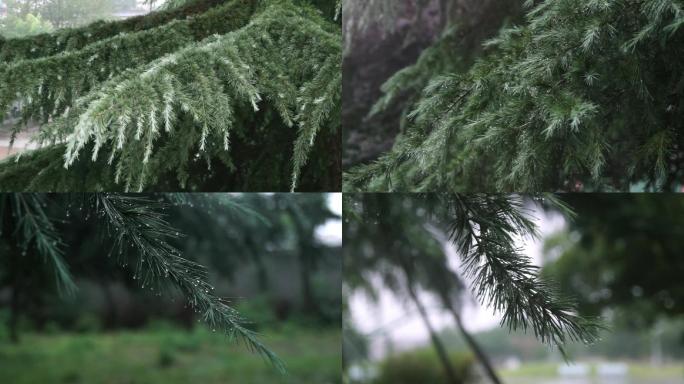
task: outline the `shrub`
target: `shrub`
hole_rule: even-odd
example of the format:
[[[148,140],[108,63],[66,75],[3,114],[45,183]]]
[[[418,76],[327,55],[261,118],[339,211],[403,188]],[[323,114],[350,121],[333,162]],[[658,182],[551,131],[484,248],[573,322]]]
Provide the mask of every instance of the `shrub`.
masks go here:
[[[98,331],[102,329],[101,323],[99,318],[95,314],[91,313],[86,313],[79,317],[76,321],[74,326],[74,330],[80,333],[93,333]]]
[[[161,349],[160,349],[158,361],[158,365],[163,368],[167,368],[173,365],[175,361],[175,355],[173,350],[169,348],[163,348]]]
[[[413,384],[417,383],[426,384],[439,384],[448,383],[442,366],[436,354],[432,350],[424,349],[409,352],[390,357],[381,364],[380,372],[375,384]],[[457,377],[458,383],[468,383],[472,377],[473,358],[469,354],[457,353],[452,353],[450,356]]]

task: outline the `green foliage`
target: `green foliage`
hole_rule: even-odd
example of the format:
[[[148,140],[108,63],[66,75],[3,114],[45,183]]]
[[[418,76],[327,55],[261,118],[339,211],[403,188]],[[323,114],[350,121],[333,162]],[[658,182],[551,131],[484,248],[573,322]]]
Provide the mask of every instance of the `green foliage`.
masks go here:
[[[35,120],[46,122],[62,114],[81,96],[93,89],[99,84],[128,69],[135,68],[179,49],[194,41],[198,41],[213,34],[224,33],[244,26],[248,21],[252,11],[247,5],[250,1],[232,1],[191,19],[180,21],[175,21],[144,31],[119,35],[96,42],[81,49],[39,59],[18,61],[0,65],[0,110],[7,111],[17,100],[21,101],[21,112],[24,122]],[[14,132],[22,127],[18,124]]]
[[[229,383],[275,384],[323,383],[340,384],[340,329],[313,330],[299,327],[288,333],[268,331],[263,335],[288,362],[288,375],[282,375],[263,364],[259,357],[231,348],[226,348],[225,340],[210,331],[199,328],[192,331],[177,329],[162,331],[110,332],[95,334],[63,334],[51,336],[32,334],[27,342],[16,345],[0,342],[0,381],[19,384],[42,383],[69,383],[73,382],[94,383],[123,382],[182,384],[197,382],[214,384]],[[173,363],[164,367],[159,366],[164,355],[173,356]]]
[[[329,174],[330,166],[335,167],[341,96],[341,40],[338,27],[320,17],[312,7],[281,1],[233,0],[191,19],[173,22],[148,30],[106,38],[78,50],[44,58],[6,64],[5,83],[0,89],[1,100],[6,109],[18,101],[25,121],[39,117],[45,123],[36,139],[40,144],[53,148],[66,144],[64,167],[84,169],[86,161],[77,159],[84,152],[90,152],[91,165],[113,176],[117,189],[138,190],[175,178],[173,189],[201,186],[213,163],[219,165],[216,180],[223,171],[224,183],[220,189],[234,188],[225,174],[240,174],[255,189],[281,190],[301,187],[321,189],[305,166],[313,153],[326,155],[311,162],[317,178],[327,179],[327,185],[340,184]],[[21,190],[55,190],[68,183],[62,171],[45,176],[48,180],[15,180]],[[29,158],[29,168],[39,168],[38,163],[54,171],[59,160],[54,151],[46,150]],[[111,182],[102,178],[91,180],[72,189],[101,190]],[[187,186],[194,160],[206,163],[194,185]],[[18,164],[2,167],[7,178],[21,177],[17,170],[23,160],[17,157]],[[292,169],[286,185],[280,169],[289,164]],[[100,161],[100,153],[106,151],[106,164]],[[283,149],[284,142],[292,142],[292,149]],[[234,138],[240,146],[230,146]],[[192,43],[212,34],[218,35]],[[0,181],[3,187],[11,181]]]
[[[234,112],[235,106],[249,105],[258,112],[260,102],[265,99],[272,103],[285,125],[292,126],[296,123],[300,131],[295,144],[292,190],[296,188],[299,175],[319,130],[340,103],[341,75],[339,69],[339,38],[324,31],[318,23],[305,18],[297,8],[274,5],[269,7],[244,28],[200,45],[187,48],[153,63],[135,74],[100,91],[97,99],[87,104],[82,111],[71,113],[56,125],[55,132],[61,132],[60,125],[74,128],[67,138],[66,167],[70,166],[87,143],[93,141],[92,159],[96,160],[101,147],[110,146],[109,163],[117,161],[116,182],[122,181],[126,187],[142,190],[150,172],[148,168],[156,139],[164,133],[186,136],[175,139],[197,145],[197,155],[209,158],[221,151],[229,151],[229,138],[234,128]],[[194,130],[180,130],[173,126],[179,111],[192,117]],[[174,161],[165,156],[163,167]],[[184,158],[175,160],[182,167]]]
[[[682,176],[681,93],[683,72],[678,55],[684,41],[680,27],[684,24],[684,15],[680,0],[627,1],[564,0],[542,2],[529,11],[524,26],[506,29],[486,45],[495,52],[479,60],[467,73],[436,74],[409,116],[412,121],[406,133],[400,137],[393,150],[375,162],[352,170],[345,178],[345,188],[351,190],[486,191],[595,190],[627,190],[636,183],[644,183],[646,189],[671,190]]]
[[[164,139],[166,153],[173,158],[188,156],[180,159],[187,172],[176,174],[177,165],[173,163],[165,164],[165,158],[160,154],[157,173],[150,178],[145,190],[161,192],[172,190],[177,191],[288,191],[291,183],[292,168],[290,164],[292,153],[288,148],[282,148],[282,143],[293,142],[297,133],[293,130],[283,130],[280,122],[269,119],[269,111],[261,110],[255,122],[264,125],[243,137],[232,135],[232,151],[224,152],[207,162],[205,158],[196,157],[196,152],[184,142],[168,142]],[[63,144],[57,144],[26,153],[0,162],[0,191],[39,191],[70,192],[75,190],[115,192],[125,190],[123,185],[114,183],[115,168],[107,163],[107,158],[101,156],[95,163],[86,158],[76,161],[69,169],[65,169],[63,157],[67,147]],[[319,191],[323,187],[333,190],[339,187],[339,173],[333,174],[330,170],[339,169],[334,157],[330,158],[330,148],[339,148],[339,142],[333,134],[316,142],[313,149],[311,163],[303,170],[299,191]],[[262,148],[274,148],[274,153],[264,153]]]
[[[164,196],[158,198],[110,194],[83,195],[79,210],[86,210],[103,221],[102,225],[108,227],[107,233],[114,243],[111,252],[118,264],[124,268],[131,266],[134,280],[139,281],[142,288],[176,288],[186,297],[189,304],[214,331],[218,329],[229,339],[243,344],[250,350],[262,356],[281,372],[285,369],[282,363],[274,353],[258,340],[255,332],[246,327],[244,318],[226,301],[215,294],[214,289],[208,282],[208,271],[204,266],[182,257],[180,252],[172,245],[173,239],[180,237],[181,233],[167,222],[163,212],[167,207]],[[73,291],[75,286],[68,268],[62,257],[64,243],[60,234],[45,212],[47,205],[57,203],[66,206],[67,214],[71,208],[71,195],[61,195],[53,199],[37,194],[0,194],[0,233],[5,232],[3,243],[21,249],[22,255],[12,252],[7,255],[7,259],[26,257],[25,252],[31,245],[46,260],[51,263],[50,268],[56,274],[58,285],[67,288],[67,292]],[[77,325],[78,330],[89,330],[92,322],[88,317],[82,317],[84,325]],[[249,212],[247,207],[240,212]]]
[[[46,214],[43,208],[43,200],[37,195],[12,194],[14,195],[0,195],[0,218],[10,215],[18,220],[13,226],[5,222],[0,222],[0,234],[4,231],[17,236],[18,244],[22,251],[22,255],[26,255],[29,249],[34,249],[42,256],[44,261],[49,264],[54,274],[58,289],[67,294],[72,294],[76,288],[75,284],[64,258],[62,241],[52,222]]]
[[[53,25],[48,21],[42,19],[40,15],[36,16],[30,13],[22,17],[14,16],[8,17],[0,22],[0,35],[9,38],[14,38],[51,32],[53,29]]]
[[[34,1],[35,7],[35,11],[40,13],[42,17],[48,20],[58,28],[81,25],[105,18],[114,10],[114,4],[113,0],[71,0],[67,1],[61,0],[43,0],[39,2]]]
[[[0,191],[4,192],[19,191],[34,191],[67,192],[77,190],[81,187],[87,186],[86,190],[93,191],[115,191],[119,190],[114,182],[114,174],[104,161],[79,165],[78,170],[72,169],[72,172],[65,172],[62,161],[63,154],[66,148],[63,144],[34,151],[23,155],[20,162],[12,158],[0,162]]]
[[[551,276],[576,297],[583,312],[598,314],[606,310],[614,311],[616,324],[643,330],[664,317],[677,318],[684,314],[684,305],[678,298],[684,295],[684,287],[679,282],[684,266],[680,251],[683,245],[684,231],[680,224],[684,208],[684,199],[677,195],[658,196],[652,195],[594,195],[590,196],[573,195],[564,197],[578,212],[577,218],[570,223],[568,232],[562,232],[545,242],[547,254],[559,256],[556,260],[545,267],[545,273]]]
[[[416,63],[394,74],[382,87],[383,96],[378,100],[369,114],[374,115],[387,110],[394,104],[400,102],[408,107],[403,113],[402,126],[406,123],[406,115],[410,112],[410,108],[418,101],[422,91],[435,75],[462,71],[465,67],[465,61],[463,50],[460,46],[461,36],[457,27],[453,26],[443,34],[439,40],[422,52]]]
[[[456,353],[450,354],[450,359],[456,371],[456,382],[450,382],[445,376],[435,353],[431,350],[417,350],[390,357],[381,363],[379,377],[373,382],[376,384],[412,384],[416,383],[435,384],[464,384],[470,382],[473,374],[474,361],[471,355]]]
[[[113,195],[97,195],[97,207],[103,211],[114,231],[120,256],[130,250],[137,251],[139,256],[134,266],[134,279],[140,280],[142,289],[163,278],[172,281],[188,299],[190,304],[214,332],[219,328],[231,339],[243,343],[251,350],[263,356],[279,370],[284,371],[284,367],[278,357],[258,340],[255,332],[245,327],[245,321],[237,311],[231,307],[222,299],[213,293],[214,287],[208,283],[208,270],[204,267],[181,257],[179,252],[167,240],[180,236],[179,232],[169,225],[159,213],[158,206],[150,199]],[[120,259],[125,266],[129,260]]]

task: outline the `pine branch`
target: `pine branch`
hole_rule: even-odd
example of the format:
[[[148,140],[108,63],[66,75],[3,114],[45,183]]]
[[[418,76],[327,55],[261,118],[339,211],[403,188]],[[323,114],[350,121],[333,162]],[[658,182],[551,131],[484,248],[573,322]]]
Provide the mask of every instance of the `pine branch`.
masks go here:
[[[72,165],[85,146],[92,141],[94,145],[92,157],[95,161],[104,147],[109,147],[109,163],[116,161],[117,183],[122,182],[127,188],[143,189],[150,173],[149,166],[153,159],[155,142],[165,135],[185,135],[184,141],[197,146],[197,155],[207,157],[220,151],[229,151],[229,136],[235,128],[235,110],[247,104],[257,111],[262,100],[269,101],[286,125],[297,124],[299,128],[293,168],[293,189],[296,188],[300,169],[306,162],[316,136],[323,124],[337,125],[330,112],[339,109],[341,93],[340,58],[340,38],[324,30],[319,20],[285,1],[269,6],[247,26],[237,31],[179,51],[136,71],[137,76],[129,76],[123,81],[112,82],[81,102],[80,106],[55,123],[47,126],[43,135],[53,137],[74,127],[67,140],[66,167]],[[198,129],[175,132],[173,127],[179,115],[188,115]]]
[[[221,34],[240,28],[247,23],[254,9],[256,0],[232,0],[224,5],[218,6],[191,19],[175,21],[150,29],[139,32],[122,34],[96,42],[81,49],[33,60],[23,60],[0,65],[0,111],[6,111],[19,101],[21,105],[23,123],[33,120],[47,122],[72,107],[75,100],[93,90],[107,80],[130,69],[135,68],[178,50],[194,41],[199,41],[214,34]],[[23,124],[18,124],[15,128],[15,135],[21,129]]]
[[[17,76],[0,87],[0,95],[5,89],[6,104],[17,99],[16,90],[20,88],[29,93],[22,97],[24,119],[37,118],[48,121],[34,138],[41,148],[3,161],[0,167],[0,185],[10,190],[79,190],[100,191],[155,189],[195,189],[209,183],[212,189],[245,188],[279,190],[298,186],[313,147],[334,135],[340,126],[341,87],[340,64],[341,44],[338,26],[322,18],[316,9],[287,0],[260,2],[256,12],[252,6],[256,0],[234,0],[191,19],[157,27],[156,32],[191,29],[193,35],[207,34],[244,19],[237,16],[226,21],[226,13],[234,4],[236,12],[255,14],[248,25],[230,33],[187,45],[161,58],[145,63],[125,59],[127,54],[101,51],[118,41],[134,41],[136,37],[162,38],[150,30],[102,40],[83,49],[50,57],[7,64]],[[105,72],[73,71],[47,86],[34,82],[37,68],[53,68],[56,80],[63,64],[77,57],[79,65],[85,57],[94,57],[108,68]],[[319,162],[306,175],[306,187],[310,188],[311,181],[327,177],[320,168],[327,166]],[[58,170],[56,151],[66,145],[63,170]],[[112,64],[116,62],[120,68],[135,62],[135,67],[118,73]],[[226,182],[217,186],[221,171],[231,173]],[[154,45],[144,53],[150,57],[161,54]],[[78,159],[85,151],[93,161]],[[161,39],[172,45],[183,39]],[[289,181],[284,166],[292,166]],[[284,142],[290,142],[294,149],[282,148]],[[24,171],[36,176],[27,180]],[[291,134],[283,130],[295,126]],[[111,63],[104,57],[117,57]],[[270,175],[265,168],[274,168]]]
[[[33,245],[46,262],[52,265],[59,291],[70,295],[74,293],[77,289],[68,266],[64,260],[63,248],[64,244],[52,222],[43,209],[44,199],[42,195],[30,194],[12,194],[13,214],[18,220],[17,224],[23,252]]]
[[[181,257],[179,252],[168,241],[181,235],[166,222],[162,214],[163,205],[155,201],[142,197],[107,194],[97,194],[96,199],[97,209],[102,210],[107,221],[114,231],[116,246],[121,254],[135,251],[139,256],[134,266],[135,274],[134,278],[140,281],[142,287],[150,286],[163,279],[173,282],[187,297],[191,306],[201,315],[203,320],[214,330],[221,329],[232,340],[243,343],[252,351],[262,356],[281,372],[285,370],[283,363],[277,356],[258,340],[256,333],[245,327],[245,320],[222,299],[213,293],[214,288],[208,283],[208,273],[205,267]],[[120,258],[119,262],[126,266],[126,261]]]
[[[493,52],[484,57],[465,73],[454,72],[433,78],[413,110],[406,134],[399,137],[392,153],[382,157],[374,164],[357,168],[346,175],[345,181],[361,189],[386,187],[391,184],[409,190],[486,190],[490,191],[589,190],[624,190],[637,183],[645,183],[655,189],[671,189],[684,172],[680,162],[683,139],[679,133],[684,110],[678,101],[682,92],[682,76],[684,70],[677,55],[684,41],[681,28],[684,23],[681,0],[612,2],[591,0],[543,1],[529,12],[524,26],[507,28],[485,45]],[[390,100],[399,85],[410,86],[412,78],[398,78],[402,83],[387,89]]]
[[[451,219],[449,233],[464,262],[465,274],[474,281],[476,295],[482,303],[503,314],[502,323],[514,330],[530,328],[542,342],[561,347],[571,341],[591,343],[597,340],[601,324],[593,320],[584,318],[577,314],[574,302],[560,296],[559,291],[553,283],[542,280],[538,275],[539,270],[521,250],[514,245],[516,238],[536,237],[536,225],[526,216],[522,201],[516,198],[484,196],[467,197],[455,196],[446,202]]]
[[[350,277],[347,282],[350,286],[364,288],[373,287],[376,280],[367,281],[371,273],[380,275],[383,283],[395,292],[402,292],[403,282],[396,276],[398,270],[406,272],[414,284],[437,296],[449,310],[453,310],[461,298],[463,287],[461,280],[449,266],[449,259],[441,244],[446,238],[453,243],[461,259],[465,277],[471,278],[474,295],[483,304],[502,314],[502,324],[513,330],[531,330],[540,341],[558,347],[563,353],[563,345],[573,341],[593,343],[602,327],[599,321],[582,317],[577,312],[575,303],[560,294],[555,284],[539,277],[539,270],[516,245],[516,240],[537,237],[537,227],[525,205],[529,198],[501,195],[426,194],[372,194],[346,195],[344,233],[345,255],[345,267]],[[555,206],[556,199],[552,196],[532,196],[538,203]],[[558,209],[564,213],[569,208],[561,204]]]

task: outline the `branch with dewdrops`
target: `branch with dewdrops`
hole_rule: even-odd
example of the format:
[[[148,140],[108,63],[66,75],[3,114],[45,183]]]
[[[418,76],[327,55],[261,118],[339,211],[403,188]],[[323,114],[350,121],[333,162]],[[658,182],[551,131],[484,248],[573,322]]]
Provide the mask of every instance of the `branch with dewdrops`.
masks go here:
[[[11,207],[13,217],[18,218],[16,234],[20,240],[20,245],[24,253],[30,247],[35,247],[38,252],[54,271],[57,287],[60,293],[73,294],[76,290],[76,285],[67,263],[64,259],[63,242],[55,227],[43,208],[44,196],[32,194],[11,194],[6,196]]]
[[[162,203],[148,198],[113,194],[97,194],[96,199],[97,209],[103,212],[108,224],[114,229],[116,246],[124,254],[134,253],[138,255],[137,261],[133,266],[136,280],[140,280],[141,287],[150,286],[165,280],[173,283],[187,298],[189,303],[202,317],[206,324],[214,330],[220,329],[232,340],[243,343],[252,351],[263,357],[281,371],[285,369],[281,360],[259,340],[255,332],[245,327],[245,321],[236,310],[231,307],[222,299],[213,293],[214,288],[208,283],[208,273],[205,267],[182,257],[177,249],[170,244],[167,240],[181,236],[176,230],[168,224],[161,213]],[[120,264],[127,263],[120,258]]]

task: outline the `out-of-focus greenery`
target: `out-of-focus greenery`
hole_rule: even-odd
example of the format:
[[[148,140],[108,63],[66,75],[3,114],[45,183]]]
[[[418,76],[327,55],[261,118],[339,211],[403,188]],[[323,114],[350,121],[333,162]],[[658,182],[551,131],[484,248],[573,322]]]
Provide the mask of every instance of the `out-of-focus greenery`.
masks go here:
[[[8,17],[4,20],[0,20],[0,34],[6,38],[12,38],[51,32],[53,29],[53,24],[46,20],[39,15],[35,15],[28,13],[29,14],[18,16],[12,16]]]
[[[103,203],[89,195],[47,195],[40,201],[46,216],[51,218],[76,288],[74,295],[58,294],[51,269],[31,246],[24,248],[17,247],[12,222],[27,218],[8,209],[0,210],[3,225],[0,248],[0,383],[254,383],[338,383],[341,379],[341,332],[340,328],[341,284],[340,248],[331,234],[327,242],[315,234],[329,220],[341,219],[328,207],[328,197],[323,194],[244,195],[196,194],[147,195],[145,202],[156,207],[147,215],[164,217],[175,237],[168,240],[181,255],[206,266],[211,289],[221,301],[235,309],[245,327],[258,333],[271,351],[280,355],[287,371],[286,375],[264,363],[252,345],[227,342],[221,328],[210,323],[207,328],[202,315],[193,310],[192,301],[167,280],[172,276],[161,273],[157,280],[143,281],[135,248],[115,248],[112,236],[119,228],[111,224],[100,208]],[[133,200],[125,200],[134,208],[139,207]]]
[[[613,327],[600,333],[600,342],[587,346],[576,343],[568,344],[566,350],[572,359],[581,359],[587,357],[600,357],[612,359],[647,359],[651,357],[654,341],[658,341],[665,360],[684,357],[684,343],[681,337],[684,332],[684,320],[676,321],[661,321],[658,325],[657,336],[653,329],[631,330]],[[496,328],[492,330],[475,334],[476,338],[483,349],[494,361],[501,361],[513,357],[526,361],[546,360],[552,351],[537,342],[533,335],[517,332],[508,333],[508,330]],[[442,337],[452,351],[466,351],[467,347],[458,333],[453,330],[442,332]]]
[[[652,365],[648,363],[638,362],[628,362],[628,372],[629,378],[655,380],[653,379],[664,380],[679,380],[684,374],[684,365],[675,363],[671,364],[657,365]],[[558,376],[558,363],[550,362],[535,362],[521,365],[519,368],[511,369],[501,369],[502,376],[507,379],[524,378],[526,379],[535,378],[535,384],[538,379],[550,378]],[[595,376],[596,372],[595,367],[592,363],[591,368],[591,376]],[[522,382],[516,380],[515,383]],[[666,381],[669,382],[677,382],[675,381]]]
[[[558,282],[563,289],[577,298],[580,312],[587,314],[607,315],[623,325],[639,329],[649,326],[662,317],[679,318],[684,314],[684,285],[681,278],[684,273],[684,259],[681,254],[684,247],[684,198],[680,195],[648,195],[575,194],[562,196],[576,211],[577,216],[569,222],[569,230],[558,234],[547,241],[545,245],[547,257],[544,273]]]
[[[17,384],[42,383],[161,383],[168,384],[181,383],[298,384],[303,383],[330,384],[341,383],[340,329],[307,329],[292,325],[286,325],[277,330],[264,331],[263,337],[282,358],[287,366],[288,374],[283,376],[275,370],[268,368],[258,356],[244,353],[242,349],[225,342],[224,338],[202,327],[186,332],[161,323],[156,327],[144,331],[130,332],[43,335],[35,334],[26,335],[23,343],[16,345],[0,342],[0,382]]]
[[[259,329],[289,320],[302,324],[339,326],[341,307],[341,268],[340,247],[323,244],[315,235],[316,230],[328,220],[340,219],[328,208],[326,194],[242,195],[150,195],[178,202],[166,204],[162,214],[183,237],[171,240],[185,257],[206,266],[217,294],[241,308],[254,329]],[[38,256],[30,252],[24,255],[2,250],[5,241],[0,240],[0,308],[10,308],[9,293],[16,276],[20,276],[21,299],[16,309],[18,315],[31,323],[29,329],[42,329],[50,322],[67,331],[94,327],[92,319],[84,321],[84,313],[97,317],[102,328],[109,329],[142,327],[149,319],[166,318],[186,326],[196,318],[192,310],[184,307],[185,299],[167,286],[141,287],[132,268],[135,254],[123,255],[131,260],[129,266],[119,266],[110,235],[112,230],[97,213],[83,207],[83,200],[88,200],[88,195],[73,195],[47,200],[46,214],[55,220],[57,229],[64,244],[65,257],[79,288],[74,296],[60,296],[54,288],[53,275]],[[14,271],[6,264],[11,260],[21,260],[27,270]]]
[[[390,357],[381,364],[379,375],[374,384],[444,384],[449,383],[446,377],[435,352],[431,349],[422,349],[403,353]],[[474,361],[470,354],[458,353],[451,353],[450,358],[455,369],[458,382],[452,384],[468,383],[473,374],[472,370]]]
[[[112,18],[112,12],[117,10],[130,9],[135,8],[135,1],[123,0],[45,0],[38,1],[31,0],[3,0],[6,4],[8,13],[8,19],[15,18],[24,18],[28,15],[35,15],[53,25],[57,28],[70,27],[85,24],[99,19]],[[3,37],[15,37],[12,33]]]

